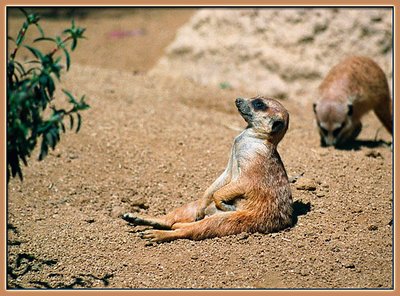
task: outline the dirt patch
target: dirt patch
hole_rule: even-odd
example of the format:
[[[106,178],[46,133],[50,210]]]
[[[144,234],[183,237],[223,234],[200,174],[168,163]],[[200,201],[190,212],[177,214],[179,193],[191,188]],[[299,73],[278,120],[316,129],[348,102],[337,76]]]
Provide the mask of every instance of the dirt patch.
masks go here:
[[[314,126],[311,102],[302,103],[290,98],[282,102],[290,113],[290,128],[278,148],[289,175],[299,177],[292,187],[297,223],[293,228],[274,234],[242,234],[200,241],[181,240],[162,244],[150,244],[140,238],[139,233],[143,228],[130,226],[118,216],[125,211],[136,211],[156,216],[199,197],[211,182],[224,170],[233,138],[246,124],[235,111],[234,98],[247,94],[243,91],[203,86],[183,78],[175,79],[161,73],[149,75],[131,71],[135,69],[145,70],[157,62],[156,54],[143,65],[139,60],[127,62],[120,70],[113,59],[102,59],[101,55],[87,50],[91,42],[102,44],[95,37],[104,38],[114,20],[88,14],[82,21],[87,28],[96,28],[96,34],[74,54],[71,71],[64,77],[62,86],[76,94],[86,94],[92,108],[83,114],[84,121],[80,133],[67,133],[57,148],[41,163],[32,158],[24,171],[26,181],[11,180],[8,190],[8,286],[27,288],[275,288],[392,288],[392,150],[379,140],[389,141],[390,137],[372,113],[367,116],[355,150],[337,150],[319,147],[319,138]],[[161,13],[159,17],[143,18],[143,28],[151,26],[171,36],[175,34],[162,20]],[[64,28],[64,21],[53,20],[50,26],[56,31]],[[132,21],[132,15],[124,14],[117,19],[121,22]],[[142,49],[131,49],[136,52],[147,52],[145,43],[135,42]],[[114,46],[138,38],[131,36],[115,42]],[[10,30],[15,30],[20,22],[10,21]],[[148,38],[157,39],[159,35],[154,33]],[[120,58],[125,59],[124,52],[119,52]],[[160,43],[157,52],[164,50]]]
[[[41,24],[45,32],[50,36],[60,35],[64,29],[71,25],[71,21],[73,17],[78,25],[87,29],[85,33],[87,40],[83,40],[72,56],[72,63],[91,65],[108,69],[122,69],[134,73],[143,73],[152,68],[163,54],[164,48],[173,41],[177,29],[189,20],[195,10],[191,9],[172,9],[168,8],[148,9],[131,9],[125,8],[91,9],[77,8],[66,12],[61,9],[37,9],[42,16]],[[14,8],[9,9],[11,17],[8,18],[9,36],[16,36],[24,20],[20,11]],[[30,27],[27,41],[40,37],[39,31],[34,27]],[[26,59],[30,58],[28,50],[20,50],[20,58]],[[46,49],[46,43],[41,43],[42,48]]]

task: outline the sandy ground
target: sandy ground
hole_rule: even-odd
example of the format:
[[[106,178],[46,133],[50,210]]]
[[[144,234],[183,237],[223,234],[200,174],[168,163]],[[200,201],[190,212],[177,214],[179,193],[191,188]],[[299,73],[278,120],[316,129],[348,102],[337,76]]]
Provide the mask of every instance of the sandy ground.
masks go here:
[[[165,75],[147,75],[146,71],[154,65],[168,43],[173,39],[176,29],[190,17],[191,11],[132,11],[90,14],[77,21],[87,29],[89,40],[82,42],[72,58],[72,68],[62,81],[62,86],[77,95],[86,94],[92,109],[84,112],[82,130],[77,134],[70,132],[64,135],[58,147],[42,162],[35,161],[36,153],[24,170],[25,182],[13,179],[8,188],[8,288],[324,288],[392,288],[392,153],[390,147],[381,144],[380,140],[389,141],[390,137],[372,113],[364,119],[364,128],[353,150],[337,150],[319,147],[319,139],[314,126],[311,102],[305,107],[292,97],[281,101],[290,112],[290,128],[279,146],[279,151],[289,176],[303,175],[292,187],[297,222],[294,227],[275,234],[242,234],[200,241],[181,240],[160,244],[152,244],[138,237],[143,227],[133,227],[118,216],[127,211],[136,211],[152,215],[159,215],[199,197],[211,182],[224,170],[233,138],[245,124],[235,110],[234,99],[239,96],[253,96],[238,89],[220,89],[197,85],[190,81],[169,78]],[[50,32],[60,32],[68,21],[49,19],[44,27]],[[113,38],[109,33],[126,29],[133,30],[141,29],[143,33]],[[22,19],[12,18],[10,32],[16,31]]]

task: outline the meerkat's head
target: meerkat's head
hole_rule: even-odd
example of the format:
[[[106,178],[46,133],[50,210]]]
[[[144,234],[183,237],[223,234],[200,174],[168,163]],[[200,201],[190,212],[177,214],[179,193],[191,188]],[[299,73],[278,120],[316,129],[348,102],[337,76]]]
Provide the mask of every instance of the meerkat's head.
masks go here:
[[[313,108],[320,135],[321,143],[322,146],[333,146],[337,147],[341,146],[350,140],[355,138],[361,130],[361,124],[353,122],[352,118],[353,114],[353,106],[351,102],[347,103],[331,100],[324,100],[313,104]]]
[[[236,105],[240,113],[248,124],[248,128],[251,128],[259,138],[265,139],[274,144],[277,145],[284,136],[288,128],[289,122],[289,114],[283,105],[274,99],[261,97],[247,99],[241,98],[236,99]]]

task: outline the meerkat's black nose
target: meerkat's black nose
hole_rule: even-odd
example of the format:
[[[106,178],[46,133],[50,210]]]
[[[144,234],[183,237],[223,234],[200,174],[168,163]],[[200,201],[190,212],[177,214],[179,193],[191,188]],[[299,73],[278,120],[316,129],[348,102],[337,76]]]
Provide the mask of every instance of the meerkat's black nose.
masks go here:
[[[244,99],[239,97],[239,99],[238,97],[235,101],[236,106],[238,107],[243,103]]]

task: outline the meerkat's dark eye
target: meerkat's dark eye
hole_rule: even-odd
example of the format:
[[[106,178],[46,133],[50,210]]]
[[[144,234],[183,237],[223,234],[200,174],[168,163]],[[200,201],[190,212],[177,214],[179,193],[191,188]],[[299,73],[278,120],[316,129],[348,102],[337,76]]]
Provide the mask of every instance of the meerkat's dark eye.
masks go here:
[[[321,130],[325,136],[326,135],[328,134],[328,130],[324,129],[326,128],[321,128]]]
[[[352,104],[348,104],[348,116],[352,116],[353,114],[353,105]]]
[[[283,121],[279,120],[278,120],[274,122],[272,126],[272,132],[275,132],[273,133],[281,131],[283,129],[285,125]]]
[[[262,101],[264,100],[258,99],[254,99],[256,100],[252,101],[252,105],[255,111],[256,110],[264,111],[269,107]]]

